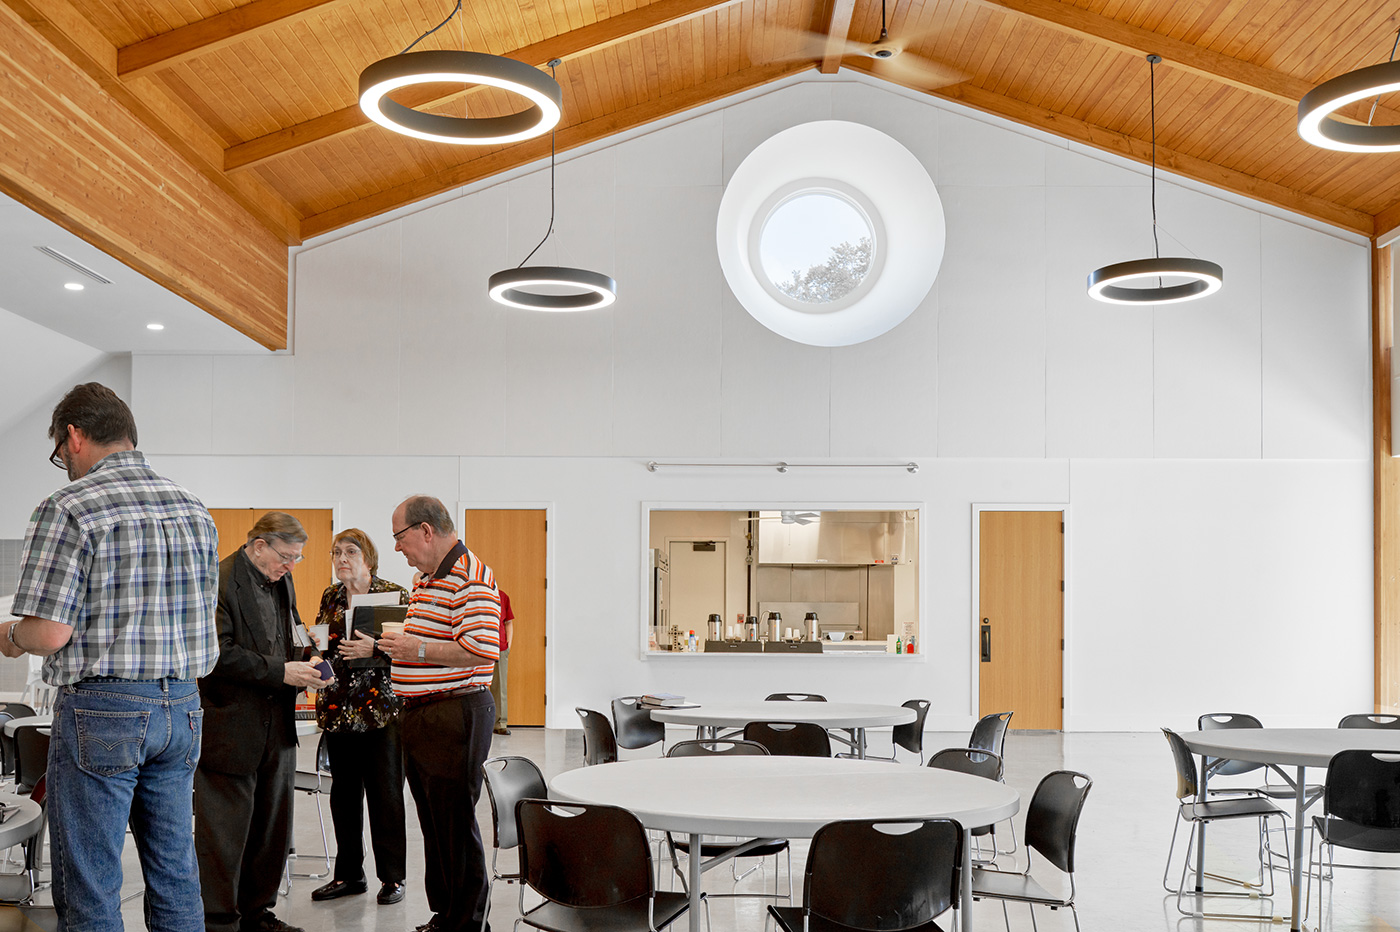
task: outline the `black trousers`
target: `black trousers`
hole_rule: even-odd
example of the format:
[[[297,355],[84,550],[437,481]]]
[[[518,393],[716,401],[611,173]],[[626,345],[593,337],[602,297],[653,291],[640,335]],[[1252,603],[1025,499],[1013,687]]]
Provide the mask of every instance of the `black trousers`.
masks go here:
[[[407,779],[416,805],[423,835],[426,866],[425,891],[431,911],[437,916],[442,932],[477,932],[483,916],[488,886],[484,848],[475,812],[483,784],[482,765],[489,753],[496,708],[489,692],[484,689],[466,695],[420,706],[401,713],[401,729]]]
[[[336,841],[335,879],[350,882],[363,880],[363,834],[364,810],[367,803],[377,878],[383,883],[403,882],[406,876],[406,836],[404,795],[404,766],[399,724],[396,720],[384,727],[366,732],[326,732],[325,737],[332,775],[330,805]]]
[[[293,805],[293,787],[296,765],[295,746],[270,741],[257,770],[250,774],[224,774],[197,768],[194,779],[195,839],[207,932],[237,932],[242,924],[255,923],[263,911],[274,908],[290,846]]]

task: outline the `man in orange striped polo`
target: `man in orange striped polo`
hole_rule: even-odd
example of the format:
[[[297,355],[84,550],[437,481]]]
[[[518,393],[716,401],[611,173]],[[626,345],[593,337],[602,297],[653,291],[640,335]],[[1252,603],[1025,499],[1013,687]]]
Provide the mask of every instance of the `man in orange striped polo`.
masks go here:
[[[414,932],[475,932],[481,927],[488,887],[483,845],[475,811],[483,784],[482,765],[489,753],[495,710],[489,687],[499,651],[500,601],[492,570],[459,541],[450,514],[439,499],[413,495],[398,506],[391,517],[395,547],[420,574],[413,587],[403,634],[386,632],[378,644],[391,658],[394,690],[402,699],[400,726],[407,778],[417,809],[424,840],[426,867],[425,889],[433,917]]]

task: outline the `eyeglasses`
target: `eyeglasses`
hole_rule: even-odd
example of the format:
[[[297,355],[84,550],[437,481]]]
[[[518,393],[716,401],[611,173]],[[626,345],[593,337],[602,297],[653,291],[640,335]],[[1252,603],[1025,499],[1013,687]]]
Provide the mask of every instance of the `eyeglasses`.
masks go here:
[[[60,456],[60,452],[67,439],[66,435],[56,443],[54,450],[49,459],[50,463],[58,468],[66,470],[67,466]]]
[[[343,549],[333,549],[330,554],[333,559],[348,558],[352,558],[361,554],[361,550],[356,547],[348,547]]]
[[[400,541],[401,537],[409,531],[421,526],[426,522],[420,522],[417,524],[408,526],[392,534],[393,539],[396,543]]]
[[[301,562],[304,558],[304,554],[298,554],[290,557],[283,553],[274,546],[266,538],[259,538],[267,545],[268,549],[278,556],[280,563],[293,566]]]

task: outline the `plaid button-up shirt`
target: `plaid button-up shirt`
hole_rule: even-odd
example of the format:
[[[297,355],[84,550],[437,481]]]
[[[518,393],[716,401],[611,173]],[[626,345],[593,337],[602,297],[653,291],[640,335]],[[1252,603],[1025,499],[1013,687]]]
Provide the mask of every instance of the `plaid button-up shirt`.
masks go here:
[[[135,450],[114,453],[101,460],[84,476],[54,493],[35,509],[28,528],[12,613],[60,622],[74,627],[70,642],[44,662],[44,680],[52,685],[63,685],[98,676],[137,680],[193,679],[209,673],[219,655],[215,618],[218,580],[217,533],[209,513],[196,497],[153,471],[142,454]]]

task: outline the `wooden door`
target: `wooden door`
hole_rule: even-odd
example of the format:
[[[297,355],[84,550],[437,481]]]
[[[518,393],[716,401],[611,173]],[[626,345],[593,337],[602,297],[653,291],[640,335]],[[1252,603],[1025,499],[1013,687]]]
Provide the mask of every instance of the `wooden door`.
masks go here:
[[[982,511],[979,524],[979,606],[976,643],[980,656],[979,671],[980,714],[1014,710],[1012,728],[1061,730],[1063,707],[1063,513],[1059,511]]]
[[[546,512],[542,509],[470,509],[465,512],[462,539],[466,545],[492,568],[499,588],[509,595],[514,615],[513,632],[507,669],[507,715],[510,726],[544,726],[546,695],[546,557],[547,551]]]
[[[332,509],[284,509],[264,508],[210,508],[219,536],[219,553],[221,560],[245,544],[248,532],[262,515],[269,511],[278,510],[297,518],[308,535],[303,551],[303,560],[292,569],[293,582],[296,590],[298,611],[304,624],[314,625],[322,595],[326,587],[335,581],[330,553],[334,533]]]

